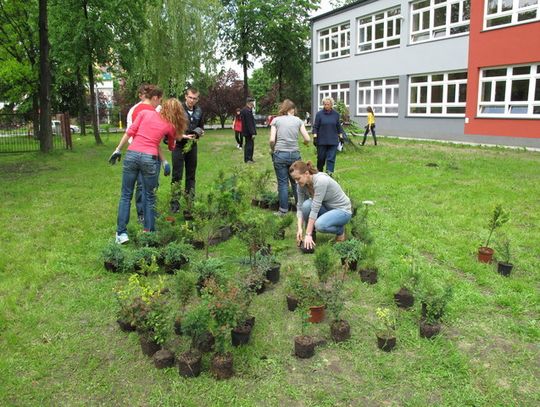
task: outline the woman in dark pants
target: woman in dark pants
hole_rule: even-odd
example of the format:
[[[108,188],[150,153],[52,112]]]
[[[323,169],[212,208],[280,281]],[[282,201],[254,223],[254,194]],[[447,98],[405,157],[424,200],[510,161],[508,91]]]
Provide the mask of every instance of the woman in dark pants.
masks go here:
[[[363,140],[361,144],[362,146],[365,145],[368,134],[370,130],[374,140],[374,145],[377,145],[377,141],[375,131],[375,116],[373,110],[370,105],[367,108],[368,115],[367,116],[367,124],[365,127],[365,131]]]
[[[330,175],[334,172],[335,166],[336,155],[339,142],[343,140],[343,130],[340,121],[340,116],[338,112],[333,109],[334,101],[331,97],[327,97],[322,100],[323,105],[323,109],[319,111],[316,115],[312,131],[314,144],[317,148],[317,169],[322,172],[326,163],[326,172]]]

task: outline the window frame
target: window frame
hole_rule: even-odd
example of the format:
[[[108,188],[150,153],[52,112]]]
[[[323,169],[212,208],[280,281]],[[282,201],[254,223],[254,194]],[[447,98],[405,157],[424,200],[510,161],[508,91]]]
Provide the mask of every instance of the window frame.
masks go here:
[[[376,51],[398,47],[400,46],[401,40],[402,22],[401,5],[394,7],[371,14],[358,17],[356,20],[357,36],[357,45],[356,52],[359,54],[363,54]],[[384,33],[382,39],[375,39],[376,26],[383,22],[383,27]],[[371,39],[361,42],[362,29],[369,34],[365,36],[371,36]],[[392,24],[393,35],[388,37],[388,29],[390,24]],[[362,23],[361,21],[368,18],[372,18],[369,23]],[[371,49],[360,49],[368,44],[371,45]],[[398,40],[397,44],[388,45],[388,42]],[[397,11],[396,15],[389,16],[389,13]],[[375,45],[381,43],[384,45],[378,48]],[[384,15],[380,20],[376,17],[381,15]]]
[[[317,58],[318,62],[324,62],[330,60],[347,57],[351,55],[351,46],[350,42],[351,26],[350,21],[346,21],[344,22],[323,28],[317,31]],[[333,43],[333,37],[336,37],[338,45],[337,47],[332,47]],[[341,45],[343,38],[344,35],[345,37],[346,46]],[[322,35],[324,31],[328,31],[327,34]],[[328,56],[324,58],[321,56],[328,54]],[[337,55],[332,56],[333,53],[337,53]]]
[[[485,30],[490,30],[523,24],[531,22],[540,21],[540,1],[537,1],[536,5],[525,6],[520,8],[519,6],[520,0],[513,0],[512,6],[511,10],[502,11],[502,0],[491,0],[493,1],[497,1],[497,12],[488,15],[488,9],[490,0],[486,0],[484,5],[483,28]],[[519,21],[518,19],[520,14],[532,11],[536,10],[536,18]],[[507,17],[510,17],[510,23],[504,23],[491,26],[487,26],[489,21]]]
[[[336,82],[332,83],[319,84],[317,87],[318,102],[318,106],[319,110],[323,108],[322,99],[326,97],[332,97],[335,102],[340,100],[344,102],[347,107],[351,106],[350,105],[350,82]],[[328,87],[328,90],[322,90],[321,87]],[[336,96],[332,95],[335,94]]]
[[[460,118],[465,117],[466,109],[466,98],[468,75],[467,71],[461,70],[457,71],[428,73],[409,75],[408,80],[408,92],[407,115],[413,117],[453,117]],[[432,102],[432,97],[435,86],[442,86],[441,102]],[[461,85],[465,85],[465,100],[461,102],[459,99]],[[458,74],[462,74],[466,74],[466,78],[456,79],[449,79],[449,75]],[[463,113],[448,113],[448,108],[463,108]],[[450,95],[451,85],[456,87],[453,89],[455,101],[451,102],[448,100]],[[428,79],[424,82],[413,82],[413,78],[419,78],[424,76]],[[413,112],[412,108],[425,108],[426,112]],[[413,91],[413,87],[418,88],[415,93],[416,95],[416,102],[412,102]],[[426,101],[422,103],[422,88],[426,87],[425,96]],[[443,75],[443,80],[434,79],[434,76],[439,76]],[[433,112],[433,108],[440,108],[442,112]]]
[[[410,44],[416,44],[446,38],[468,35],[470,31],[470,0],[418,0],[410,3],[409,10],[410,14],[409,37]],[[435,26],[435,15],[437,11],[445,6],[445,23],[439,26]],[[459,13],[459,19],[456,23],[451,21],[452,13],[452,5],[458,5]],[[423,1],[429,1],[429,5],[418,10],[414,10],[414,5]],[[469,17],[467,20],[463,19],[464,12],[466,3],[469,3]],[[415,15],[419,15],[418,19],[419,29],[414,32],[415,19]],[[460,32],[452,33],[452,30],[461,28],[466,26],[466,30]],[[424,13],[428,12],[427,19],[428,27],[422,27],[426,23]],[[427,38],[415,39],[415,36],[427,35]],[[435,3],[435,1],[441,1],[441,3]]]
[[[377,116],[399,117],[399,77],[385,77],[387,78],[368,79],[358,80],[356,83],[357,104],[356,113],[357,116],[367,116],[366,107],[371,106]],[[382,92],[382,103],[374,103],[375,91],[380,89]],[[393,103],[387,103],[386,99],[388,90],[390,90]],[[365,101],[369,96],[369,102],[361,104],[359,102],[361,98],[360,94],[362,91],[364,95],[362,99]],[[363,82],[371,82],[369,87],[359,85]],[[387,109],[392,109],[394,108],[398,109],[394,112],[388,112]],[[397,81],[397,83],[387,83],[390,81]],[[380,81],[383,82],[379,85],[375,83]]]
[[[536,87],[540,93],[540,62],[537,63],[492,67],[485,67],[480,69],[479,76],[477,111],[477,117],[482,118],[494,118],[513,119],[517,118],[532,119],[540,119],[540,99],[535,101]],[[526,79],[529,81],[528,90],[528,97],[527,101],[512,101],[512,81],[522,81]],[[505,82],[504,96],[504,100],[500,101],[496,101],[496,83]],[[491,71],[504,68],[507,73],[503,76],[485,76],[486,71]],[[490,82],[490,101],[484,101],[483,98],[484,84]],[[504,113],[490,113],[483,112],[483,107],[504,108]],[[530,67],[529,74],[513,74],[513,68]],[[525,107],[527,107],[527,113],[511,113],[512,108]],[[539,109],[539,113],[534,113],[535,106]]]

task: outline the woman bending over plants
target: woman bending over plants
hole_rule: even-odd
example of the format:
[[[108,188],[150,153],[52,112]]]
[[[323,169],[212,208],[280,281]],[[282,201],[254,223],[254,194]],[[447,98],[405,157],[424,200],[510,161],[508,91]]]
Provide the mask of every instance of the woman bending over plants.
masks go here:
[[[336,241],[345,241],[344,227],[350,220],[352,216],[351,202],[339,184],[327,174],[319,172],[310,162],[295,161],[289,169],[289,173],[298,185],[298,202],[297,217],[298,221],[297,232],[297,244],[303,240],[305,248],[310,249],[316,246],[311,233],[316,230],[325,233],[331,233],[336,235]],[[303,229],[305,225],[305,235],[303,239]]]

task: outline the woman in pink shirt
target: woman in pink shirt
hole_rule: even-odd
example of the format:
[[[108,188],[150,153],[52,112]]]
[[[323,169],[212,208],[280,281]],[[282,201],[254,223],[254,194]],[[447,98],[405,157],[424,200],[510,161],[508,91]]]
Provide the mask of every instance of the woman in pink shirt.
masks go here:
[[[159,113],[153,110],[141,110],[135,120],[124,135],[115,151],[111,156],[109,161],[114,164],[120,158],[122,149],[129,137],[133,137],[133,141],[129,146],[124,159],[123,168],[121,195],[118,212],[116,240],[118,244],[126,243],[129,239],[127,233],[127,225],[129,221],[131,201],[137,177],[142,174],[143,188],[145,194],[144,231],[155,231],[155,193],[157,178],[156,173],[158,169],[155,162],[159,160],[159,146],[164,137],[167,137],[169,151],[175,148],[175,140],[182,139],[187,124],[184,112],[180,102],[175,97],[165,101]],[[152,99],[156,98],[157,106],[161,100],[162,93],[159,89],[158,94],[153,95]]]

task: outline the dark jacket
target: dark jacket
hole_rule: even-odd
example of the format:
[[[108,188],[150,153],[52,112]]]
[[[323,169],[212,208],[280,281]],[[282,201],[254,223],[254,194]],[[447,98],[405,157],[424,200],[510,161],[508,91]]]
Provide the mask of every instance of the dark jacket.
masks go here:
[[[204,121],[202,109],[198,105],[194,106],[191,116],[188,112],[188,108],[185,102],[183,102],[182,105],[186,115],[188,121],[188,125],[184,133],[184,134],[188,134],[192,133],[193,129],[199,127],[204,130]],[[188,140],[184,139],[176,142],[176,148],[183,149]]]
[[[241,110],[240,115],[242,122],[242,136],[250,136],[258,134],[256,130],[256,125],[252,109],[247,106]]]
[[[340,116],[338,112],[334,110],[328,112],[323,109],[316,114],[315,121],[313,122],[312,133],[317,135],[317,145],[339,145],[339,140],[338,135],[344,133],[340,121]]]

